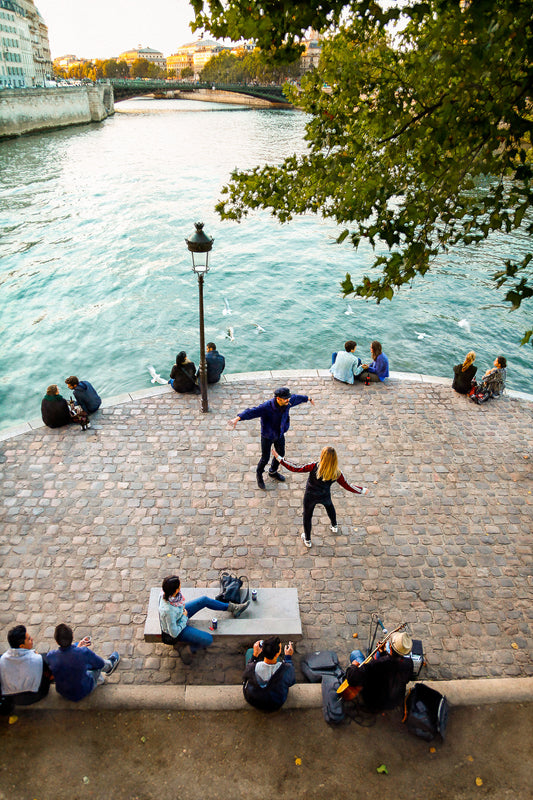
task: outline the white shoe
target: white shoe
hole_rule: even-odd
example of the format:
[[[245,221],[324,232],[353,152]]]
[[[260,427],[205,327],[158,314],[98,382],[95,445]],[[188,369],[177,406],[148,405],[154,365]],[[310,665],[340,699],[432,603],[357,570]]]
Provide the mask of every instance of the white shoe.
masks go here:
[[[311,548],[312,544],[310,540],[306,540],[305,535],[305,533],[302,533],[301,536],[302,540],[307,548]]]
[[[366,495],[368,493],[369,489],[365,487],[362,490],[361,494],[364,495]]]
[[[337,533],[338,531],[338,525],[332,525],[331,524],[330,529],[333,533]]]

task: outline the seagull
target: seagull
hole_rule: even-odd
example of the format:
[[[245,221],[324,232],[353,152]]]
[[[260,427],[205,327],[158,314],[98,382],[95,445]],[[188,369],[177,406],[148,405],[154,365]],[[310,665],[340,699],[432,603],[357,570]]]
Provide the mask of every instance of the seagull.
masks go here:
[[[348,304],[348,308],[347,309],[344,313],[347,315],[353,315],[354,313],[350,304]]]
[[[254,324],[256,330],[255,331],[256,334],[259,334],[266,331],[265,330],[263,327],[256,323],[253,323],[253,326]]]
[[[224,307],[222,312],[224,316],[227,315],[231,315],[232,313],[231,309],[230,308],[228,300],[224,297]]]
[[[153,384],[158,383],[163,385],[167,385],[165,384],[169,383],[158,374],[156,372],[154,367],[149,365],[148,370],[149,372],[152,377],[151,383]]]
[[[419,332],[415,330],[414,332],[419,340],[423,340],[425,338],[430,336],[427,333]]]
[[[458,322],[458,326],[465,330],[468,333],[472,332],[471,331],[470,323],[466,319],[462,319]]]
[[[234,340],[235,342],[234,335],[234,331],[232,327],[229,327],[226,334],[225,338],[228,339],[233,342]]]

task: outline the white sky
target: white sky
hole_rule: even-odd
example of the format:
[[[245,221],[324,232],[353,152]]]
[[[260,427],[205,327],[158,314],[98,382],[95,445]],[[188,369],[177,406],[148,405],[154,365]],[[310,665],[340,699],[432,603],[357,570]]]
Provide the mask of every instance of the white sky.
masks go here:
[[[199,33],[193,34],[188,24],[194,17],[188,0],[33,0],[48,27],[52,59],[69,53],[88,59],[114,57],[141,44],[160,51],[166,56],[173,54],[180,45],[198,39]]]

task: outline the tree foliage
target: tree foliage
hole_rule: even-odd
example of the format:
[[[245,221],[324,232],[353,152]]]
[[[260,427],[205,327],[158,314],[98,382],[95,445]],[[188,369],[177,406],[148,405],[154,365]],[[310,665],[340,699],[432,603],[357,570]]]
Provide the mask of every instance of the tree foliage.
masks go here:
[[[238,55],[225,51],[213,56],[206,64],[201,73],[201,79],[207,81],[231,83],[248,83],[252,82],[265,83],[281,83],[286,80],[300,75],[300,68],[298,62],[287,64],[273,64],[263,56],[259,50],[255,50],[242,55]]]
[[[310,211],[335,219],[343,227],[338,242],[349,237],[356,248],[363,238],[376,247],[375,272],[358,278],[355,284],[349,274],[342,285],[344,293],[382,301],[416,276],[427,273],[436,254],[452,246],[479,243],[493,232],[520,229],[533,234],[531,137],[533,125],[533,19],[529,4],[514,0],[429,0],[400,7],[371,1],[346,3],[343,23],[324,41],[320,68],[302,79],[302,92],[292,89],[292,100],[311,115],[306,134],[309,149],[305,155],[288,157],[281,165],[234,173],[217,208],[222,217],[240,220],[250,209],[265,208],[282,221]],[[286,47],[293,48],[313,12],[317,29],[339,22],[340,3],[273,2],[193,0],[198,23],[221,36],[254,35],[271,55],[281,58]],[[505,292],[505,300],[514,308],[533,296],[531,253],[509,260],[496,272],[491,264],[492,281]],[[389,24],[396,19],[402,23],[395,31]],[[529,341],[533,332],[527,331],[522,342]]]

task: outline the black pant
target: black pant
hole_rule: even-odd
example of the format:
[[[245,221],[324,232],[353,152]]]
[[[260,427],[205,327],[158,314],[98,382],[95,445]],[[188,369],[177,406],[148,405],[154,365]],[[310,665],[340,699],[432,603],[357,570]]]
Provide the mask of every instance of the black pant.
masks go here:
[[[317,504],[322,504],[326,510],[332,526],[336,526],[336,511],[331,499],[316,499],[310,496],[304,495],[303,508],[303,523],[305,539],[310,542],[311,534],[311,523],[314,510]]]
[[[282,434],[278,439],[274,440],[261,436],[261,458],[257,466],[257,475],[261,477],[270,458],[272,445],[274,446],[279,455],[283,457],[285,454],[285,438]],[[277,471],[279,466],[279,461],[273,457],[269,472],[273,473]]]

